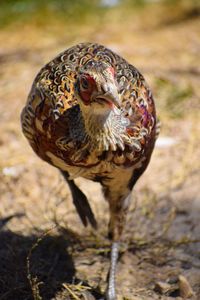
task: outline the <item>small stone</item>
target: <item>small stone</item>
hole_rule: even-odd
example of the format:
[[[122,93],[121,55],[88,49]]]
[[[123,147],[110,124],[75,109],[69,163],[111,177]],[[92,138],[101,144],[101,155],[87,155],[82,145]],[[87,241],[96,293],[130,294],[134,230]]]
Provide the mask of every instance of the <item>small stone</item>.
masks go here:
[[[4,167],[2,170],[3,175],[6,176],[10,177],[17,178],[23,173],[24,169],[25,168],[21,165],[15,165],[17,166],[8,167]]]
[[[160,294],[163,295],[169,295],[178,289],[178,286],[176,285],[172,285],[168,283],[159,281],[155,283],[155,285],[154,290]]]
[[[186,278],[182,275],[180,275],[178,279],[179,279],[178,283],[179,285],[180,295],[183,299],[187,299],[192,297],[194,294],[194,293],[190,284]]]

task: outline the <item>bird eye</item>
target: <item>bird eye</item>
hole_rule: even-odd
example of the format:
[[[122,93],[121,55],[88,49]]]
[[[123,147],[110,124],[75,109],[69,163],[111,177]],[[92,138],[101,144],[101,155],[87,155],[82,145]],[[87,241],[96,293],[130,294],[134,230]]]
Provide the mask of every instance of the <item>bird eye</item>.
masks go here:
[[[88,89],[89,85],[88,80],[84,78],[82,78],[81,81],[81,87],[84,89]]]

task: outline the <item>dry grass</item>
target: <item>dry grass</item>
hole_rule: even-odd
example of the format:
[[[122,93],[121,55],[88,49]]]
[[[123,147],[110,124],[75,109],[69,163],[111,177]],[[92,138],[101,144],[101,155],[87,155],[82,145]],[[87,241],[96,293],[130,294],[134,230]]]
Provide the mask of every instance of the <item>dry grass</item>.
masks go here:
[[[83,229],[72,205],[69,190],[56,170],[38,159],[32,152],[21,133],[19,116],[34,77],[41,66],[59,52],[68,46],[84,40],[90,40],[105,44],[124,56],[142,71],[153,89],[160,117],[163,124],[161,136],[168,136],[176,140],[176,144],[168,147],[156,148],[149,168],[135,189],[122,246],[117,278],[119,299],[140,300],[180,298],[181,292],[178,288],[169,295],[161,295],[153,290],[157,281],[174,282],[183,274],[190,283],[195,294],[192,299],[200,297],[200,266],[199,217],[200,209],[199,186],[200,163],[199,132],[199,84],[200,70],[197,64],[200,49],[199,36],[200,21],[187,5],[180,8],[180,2],[177,7],[154,4],[137,9],[125,6],[97,11],[97,18],[88,14],[82,26],[77,21],[57,19],[39,22],[32,16],[31,20],[12,22],[0,31],[0,76],[1,80],[0,99],[0,190],[1,194],[0,211],[0,300],[29,300],[100,299],[105,288],[106,275],[109,263],[109,242],[106,238],[107,229],[105,218],[108,219],[107,205],[104,201],[98,184],[77,180],[78,184],[84,189],[96,214],[99,225],[99,232],[93,232],[91,228]]]

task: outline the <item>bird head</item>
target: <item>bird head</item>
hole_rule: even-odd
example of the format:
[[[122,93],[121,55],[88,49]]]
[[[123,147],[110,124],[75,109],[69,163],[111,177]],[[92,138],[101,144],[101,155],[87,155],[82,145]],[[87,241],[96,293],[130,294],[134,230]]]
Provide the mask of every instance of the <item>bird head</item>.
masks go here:
[[[79,72],[76,84],[76,91],[77,97],[81,106],[83,110],[91,110],[98,114],[105,114],[110,111],[117,107],[119,108],[121,103],[120,96],[118,92],[117,83],[115,77],[115,72],[113,67],[103,62],[91,61],[82,67]]]

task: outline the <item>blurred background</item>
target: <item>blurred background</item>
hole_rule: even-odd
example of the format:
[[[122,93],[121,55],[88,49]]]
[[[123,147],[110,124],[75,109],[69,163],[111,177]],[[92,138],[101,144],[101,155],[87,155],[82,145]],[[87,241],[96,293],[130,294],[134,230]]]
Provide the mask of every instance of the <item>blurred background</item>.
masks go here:
[[[130,210],[119,269],[118,286],[119,299],[172,299],[184,295],[179,285],[173,286],[181,274],[188,280],[194,299],[200,298],[200,226],[199,222],[200,204],[199,188],[200,176],[200,121],[200,0],[194,0],[31,0],[0,0],[0,198],[0,299],[12,300],[35,299],[74,299],[72,293],[80,299],[91,299],[100,297],[105,285],[108,262],[109,243],[106,239],[107,207],[98,185],[81,179],[76,180],[87,194],[99,222],[99,232],[94,234],[89,227],[86,231],[82,227],[73,207],[68,189],[56,169],[39,160],[30,148],[21,132],[20,115],[35,76],[41,67],[65,49],[77,43],[87,41],[97,42],[106,46],[121,55],[142,72],[153,92],[159,117],[162,123],[161,133],[156,146],[150,166],[135,188],[132,206]],[[168,290],[154,289],[159,281],[168,282]],[[40,234],[44,234],[41,243],[36,242]],[[30,250],[35,241],[34,251]],[[26,262],[28,256],[28,269]]]

